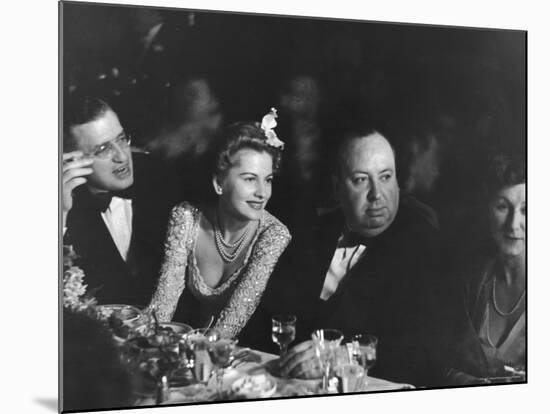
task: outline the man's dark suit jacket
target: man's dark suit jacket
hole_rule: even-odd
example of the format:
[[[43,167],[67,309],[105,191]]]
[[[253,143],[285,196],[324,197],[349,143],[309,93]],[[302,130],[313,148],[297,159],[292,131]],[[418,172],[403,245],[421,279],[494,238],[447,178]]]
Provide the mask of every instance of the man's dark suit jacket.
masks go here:
[[[437,360],[443,348],[437,345],[441,335],[445,335],[442,321],[437,311],[437,300],[444,287],[439,277],[439,241],[436,215],[430,208],[407,196],[403,196],[395,219],[388,229],[376,237],[366,240],[367,247],[364,255],[340,283],[335,293],[325,302],[320,299],[323,284],[339,238],[344,228],[344,217],[339,210],[320,217],[316,225],[299,234],[293,235],[293,241],[281,259],[270,281],[260,308],[247,329],[259,329],[259,320],[280,312],[296,314],[298,318],[296,343],[310,338],[311,332],[319,328],[337,328],[347,336],[357,333],[369,333],[379,337],[378,361],[371,374],[385,379],[423,385],[433,385],[437,380]],[[269,337],[267,333],[248,334],[245,328],[244,339]],[[264,349],[274,352],[265,342]]]
[[[159,167],[151,158],[134,155],[134,185],[123,192],[131,197],[133,214],[131,243],[127,262],[123,260],[101,216],[100,210],[95,207],[87,187],[81,186],[75,190],[73,206],[67,217],[67,229],[64,239],[64,244],[71,244],[79,258],[76,264],[84,270],[85,276],[84,282],[88,285],[87,292],[95,296],[99,303],[119,303],[137,305],[148,305],[158,276],[169,210],[173,202],[166,195],[169,186]]]

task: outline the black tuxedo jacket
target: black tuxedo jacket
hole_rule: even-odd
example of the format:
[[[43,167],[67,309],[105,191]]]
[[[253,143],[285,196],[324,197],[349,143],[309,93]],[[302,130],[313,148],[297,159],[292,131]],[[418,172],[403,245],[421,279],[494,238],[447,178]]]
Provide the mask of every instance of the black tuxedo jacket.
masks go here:
[[[132,198],[133,221],[130,249],[127,261],[123,260],[101,216],[100,212],[94,205],[87,187],[83,186],[75,190],[73,206],[67,217],[67,229],[64,239],[64,244],[71,244],[79,258],[77,263],[84,271],[88,292],[97,298],[99,303],[118,303],[138,305],[148,305],[158,276],[161,258],[163,242],[167,225],[169,209],[173,202],[166,194],[169,187],[160,167],[147,157],[134,155],[134,185],[123,193]]]
[[[339,238],[344,228],[344,217],[339,210],[319,218],[315,226],[294,235],[293,241],[281,259],[266,291],[263,312],[267,315],[278,313],[295,313],[298,318],[296,343],[310,338],[312,330],[322,328],[334,328],[342,331],[346,337],[356,333],[370,333],[379,338],[378,361],[371,374],[390,380],[408,382],[417,385],[433,385],[439,378],[437,354],[443,352],[438,342],[441,335],[445,336],[444,325],[437,312],[439,299],[444,287],[439,279],[439,237],[436,214],[428,207],[409,197],[403,195],[395,220],[385,232],[366,241],[367,247],[364,255],[340,283],[335,293],[326,302],[320,299],[323,284]]]

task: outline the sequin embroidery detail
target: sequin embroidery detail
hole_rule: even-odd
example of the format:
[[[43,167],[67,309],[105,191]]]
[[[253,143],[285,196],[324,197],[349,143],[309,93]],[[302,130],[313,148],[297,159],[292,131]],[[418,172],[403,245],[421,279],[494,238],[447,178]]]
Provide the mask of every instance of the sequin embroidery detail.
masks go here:
[[[214,325],[224,335],[232,338],[237,336],[257,308],[270,276],[278,259],[290,241],[291,237],[286,226],[266,211],[259,225],[255,239],[244,263],[230,278],[220,286],[226,289],[235,285],[233,292],[217,317]],[[189,203],[185,202],[173,208],[170,218],[165,246],[165,255],[158,284],[149,307],[154,306],[160,321],[171,321],[180,297],[186,285],[186,274],[187,264],[196,267],[193,251],[198,235],[198,226],[201,212]],[[195,285],[204,296],[209,292]],[[217,288],[210,291],[221,293]],[[198,272],[198,268],[190,270]],[[198,277],[204,283],[199,273]]]

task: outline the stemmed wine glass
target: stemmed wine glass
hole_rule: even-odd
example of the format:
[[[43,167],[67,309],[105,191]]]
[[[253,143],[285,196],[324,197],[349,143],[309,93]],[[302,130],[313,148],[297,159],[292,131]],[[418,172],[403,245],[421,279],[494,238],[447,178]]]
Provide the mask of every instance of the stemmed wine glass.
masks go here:
[[[225,368],[229,367],[233,361],[235,348],[237,344],[237,340],[234,340],[226,338],[218,338],[218,340],[209,343],[208,351],[213,364],[217,367],[217,392],[218,398],[222,398],[223,382],[223,377]]]
[[[328,393],[328,385],[336,350],[338,349],[343,338],[343,335],[341,331],[333,329],[321,329],[313,332],[311,336],[314,344],[315,353],[320,363],[323,373],[322,387],[324,393]]]
[[[272,318],[272,341],[278,345],[280,349],[280,359],[282,360],[287,351],[288,345],[295,340],[296,330],[296,316],[292,315],[277,315]]]

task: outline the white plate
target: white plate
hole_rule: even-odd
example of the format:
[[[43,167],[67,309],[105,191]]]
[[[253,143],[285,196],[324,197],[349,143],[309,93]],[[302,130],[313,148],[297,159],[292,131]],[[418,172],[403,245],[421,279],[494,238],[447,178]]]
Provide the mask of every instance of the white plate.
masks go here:
[[[224,370],[223,381],[223,390],[227,390],[231,389],[232,383],[243,375],[236,369],[231,367]],[[208,388],[215,390],[217,386],[217,371],[214,366],[213,371],[208,383]]]
[[[267,398],[272,396],[275,392],[277,388],[277,385],[274,379],[265,374],[254,375],[242,377],[233,382],[231,389],[236,395],[248,398]]]

